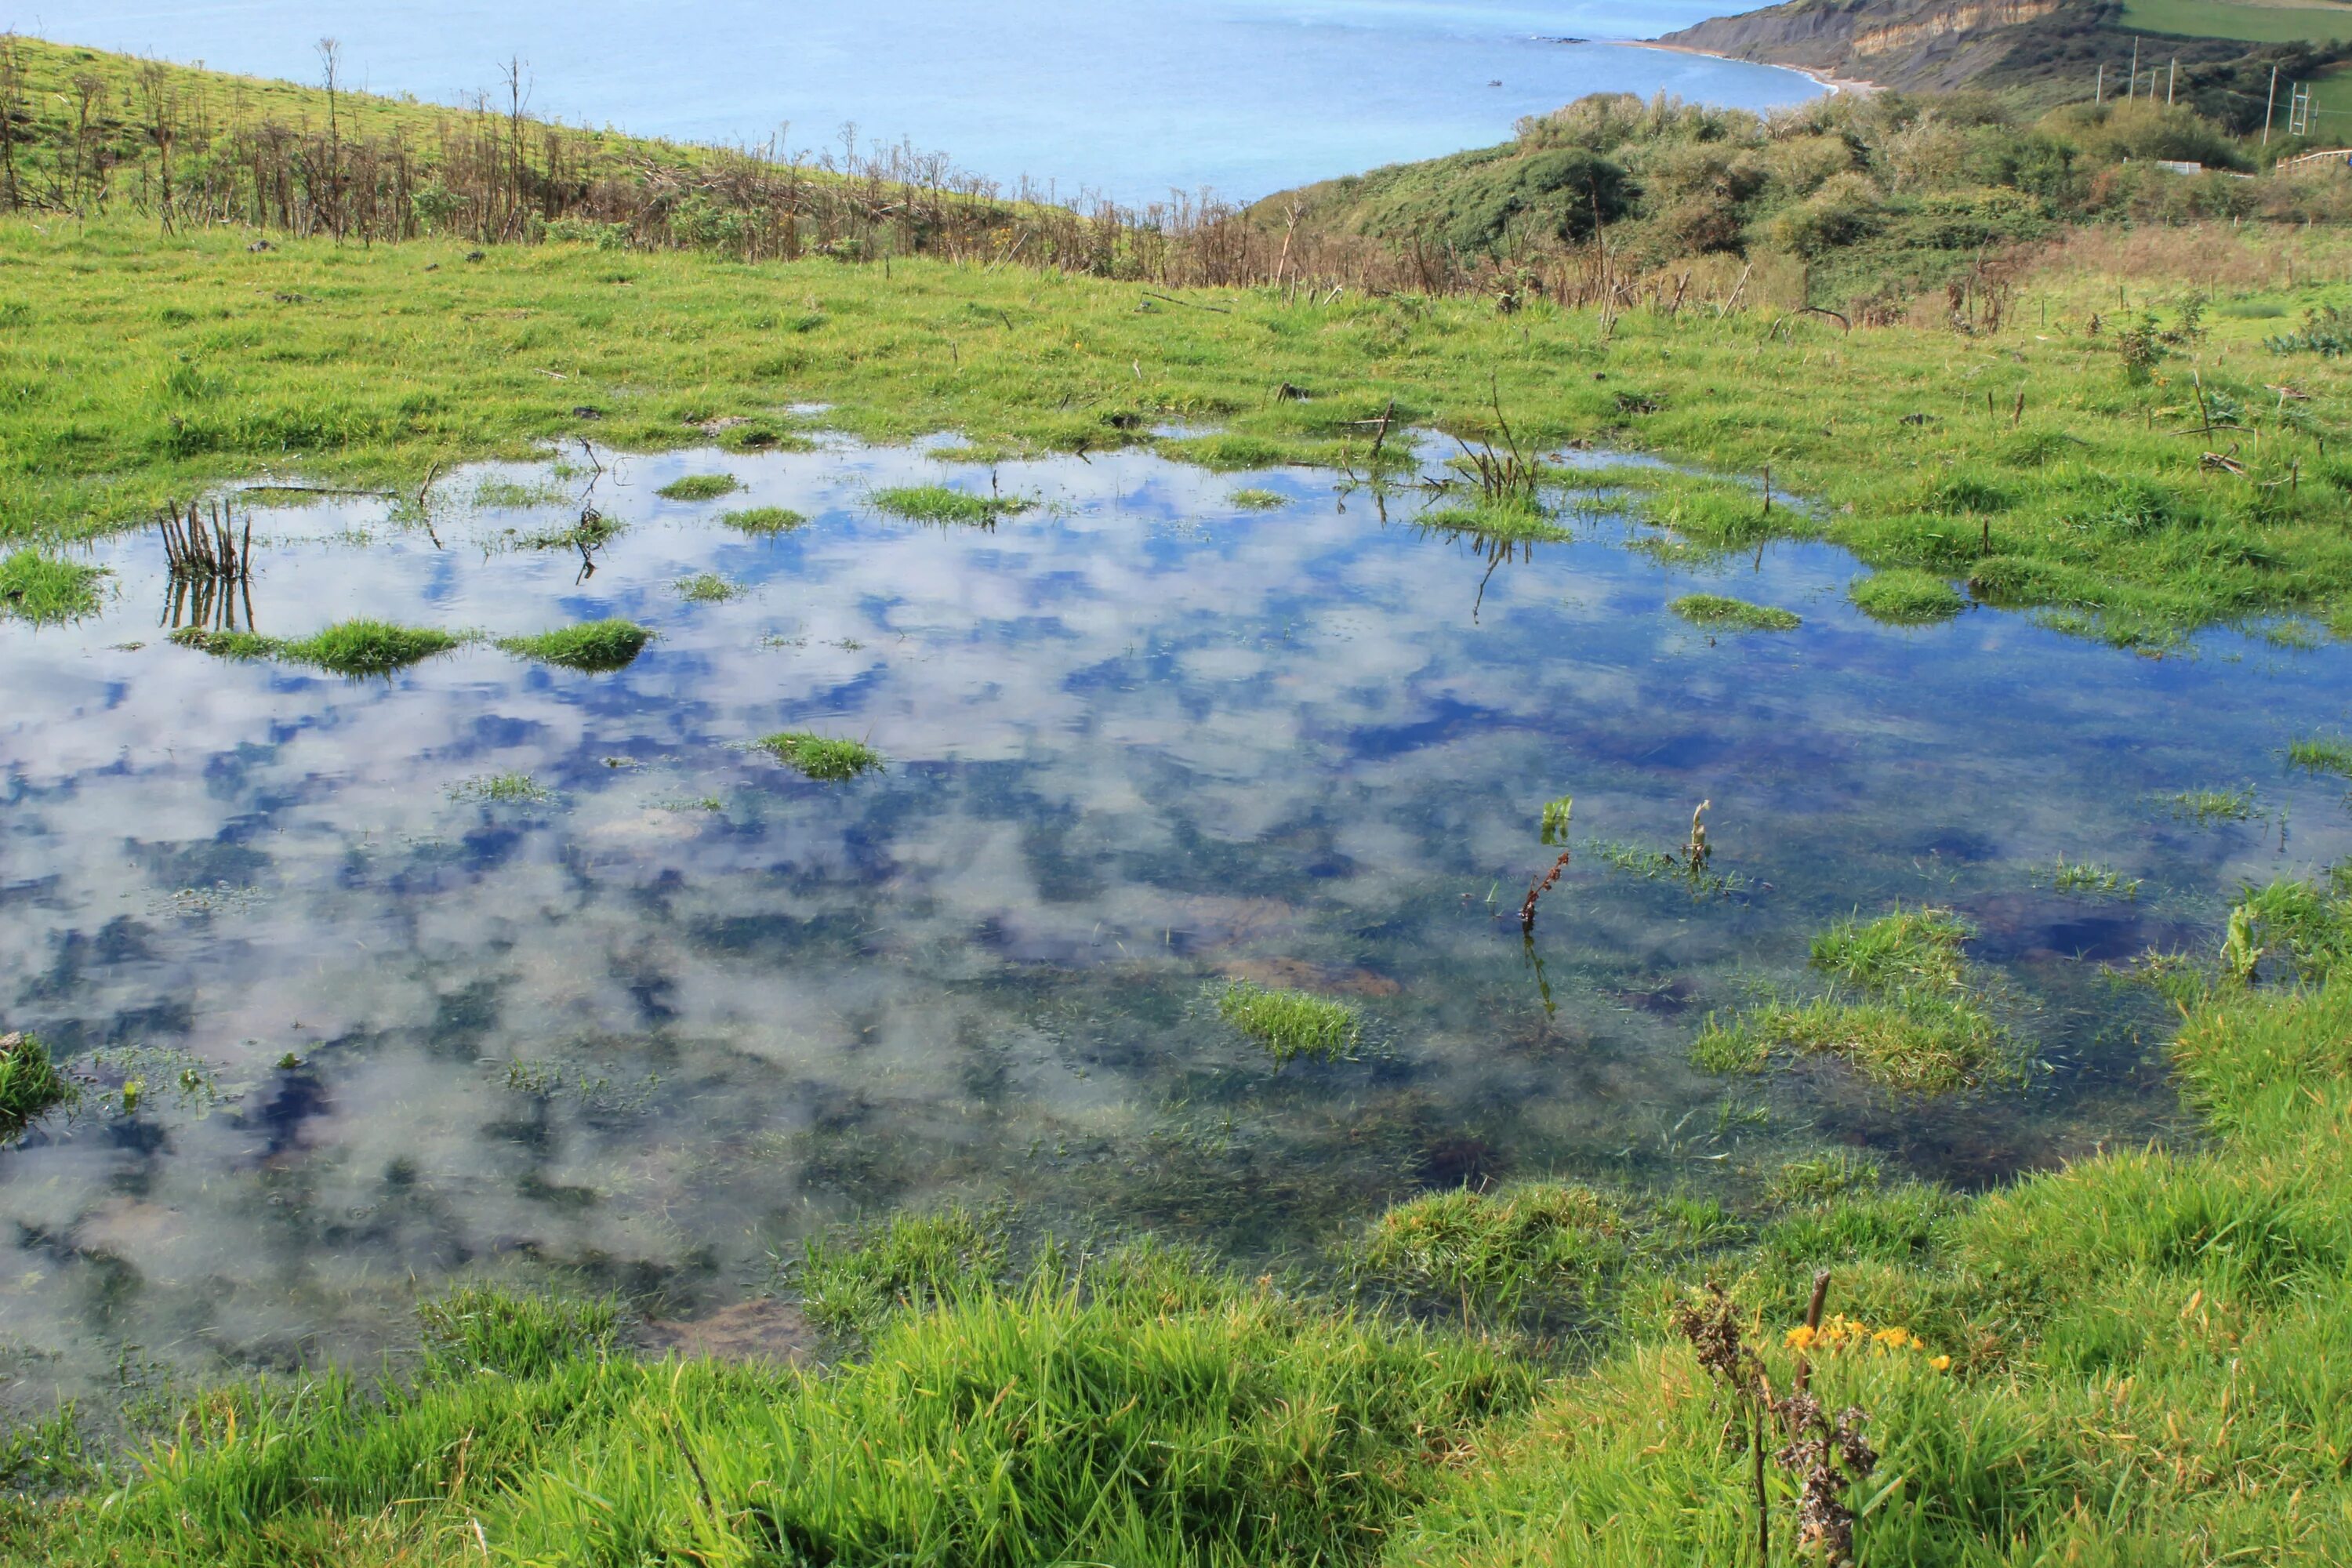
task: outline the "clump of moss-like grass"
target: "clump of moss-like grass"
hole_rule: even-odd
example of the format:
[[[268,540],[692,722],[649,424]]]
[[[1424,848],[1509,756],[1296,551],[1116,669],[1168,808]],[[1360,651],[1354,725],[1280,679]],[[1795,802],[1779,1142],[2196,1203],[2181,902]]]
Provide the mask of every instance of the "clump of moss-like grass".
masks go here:
[[[1622,1268],[1629,1256],[1628,1228],[1620,1206],[1584,1185],[1545,1182],[1521,1184],[1485,1193],[1461,1188],[1427,1194],[1391,1207],[1372,1222],[1360,1247],[1360,1268],[1461,1306],[1465,1316],[1513,1313],[1528,1305],[1585,1301],[1601,1280]]]
[[[685,476],[659,488],[656,493],[664,499],[678,501],[704,501],[718,499],[740,489],[740,484],[731,475],[721,473]]]
[[[724,525],[751,535],[772,535],[798,529],[807,521],[806,517],[799,512],[781,507],[764,507],[727,511],[719,519]]]
[[[1788,631],[1801,626],[1801,617],[1785,609],[1760,605],[1730,597],[1708,594],[1691,594],[1674,600],[1669,607],[1676,615],[1692,623],[1713,629],[1749,631]]]
[[[885,767],[885,760],[878,751],[863,742],[819,735],[809,731],[782,731],[761,738],[755,744],[811,779],[822,782],[843,782]]]
[[[279,643],[273,651],[278,658],[352,677],[384,675],[454,649],[467,641],[464,637],[437,628],[414,627],[370,618],[360,618],[332,625],[310,637]]]
[[[593,551],[608,543],[624,531],[621,523],[598,511],[588,510],[572,524],[563,529],[523,536],[520,542],[525,548],[543,550],[572,550]]]
[[[942,525],[992,526],[998,519],[1028,510],[1034,503],[1024,498],[982,497],[939,485],[887,488],[874,492],[868,500],[877,510],[915,521]]]
[[[2218,822],[2245,822],[2254,815],[2255,793],[2251,785],[2231,789],[2200,789],[2177,792],[2164,798],[2174,817],[2206,826]]]
[[[691,603],[721,603],[740,595],[745,590],[739,584],[715,573],[705,572],[677,580],[675,586],[681,597]]]
[[[103,568],[61,560],[27,549],[15,552],[0,559],[0,612],[40,625],[58,624],[96,614],[100,606],[99,582],[107,574]]]
[[[1264,1047],[1278,1068],[1303,1055],[1328,1062],[1352,1057],[1360,1040],[1361,1024],[1356,1010],[1343,1003],[1296,990],[1267,988],[1245,981],[1230,984],[1218,1000],[1220,1015]]]
[[[1286,504],[1286,498],[1273,490],[1256,488],[1245,488],[1234,492],[1228,497],[1229,504],[1244,510],[1268,510],[1279,509]]]
[[[1950,619],[1965,609],[1967,601],[1948,582],[1929,573],[1913,568],[1887,568],[1853,580],[1848,589],[1849,599],[1863,614],[1885,625],[1914,626],[1932,624]]]
[[[2288,760],[2292,764],[2308,771],[2352,777],[2352,740],[2340,736],[2315,735],[2293,741],[2288,747]]]
[[[626,667],[640,654],[653,637],[651,630],[625,618],[606,618],[538,634],[520,635],[497,639],[495,647],[514,655],[586,672],[608,672]]]
[[[1931,907],[1901,910],[1873,921],[1843,920],[1814,939],[1809,962],[1813,969],[1861,994],[1853,998],[1841,990],[1801,1003],[1774,1001],[1727,1020],[1710,1013],[1692,1048],[1693,1062],[1707,1071],[1759,1071],[1777,1052],[1839,1057],[1864,1077],[1892,1089],[1932,1094],[1970,1086],[1995,1073],[2009,1055],[2007,1032],[1984,1010],[1962,952],[1970,929],[1950,910]]]
[[[0,1034],[0,1139],[14,1139],[42,1114],[74,1098],[73,1085],[58,1071],[46,1046],[37,1037],[26,1033]]]

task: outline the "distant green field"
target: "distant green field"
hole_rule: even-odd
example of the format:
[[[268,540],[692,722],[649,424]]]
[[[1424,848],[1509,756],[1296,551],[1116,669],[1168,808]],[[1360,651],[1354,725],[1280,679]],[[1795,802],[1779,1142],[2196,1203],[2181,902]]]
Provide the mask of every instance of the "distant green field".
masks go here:
[[[2194,37],[2207,37],[2270,43],[2352,37],[2352,5],[2273,5],[2231,4],[2223,0],[2128,0],[2118,25],[2123,29]]]

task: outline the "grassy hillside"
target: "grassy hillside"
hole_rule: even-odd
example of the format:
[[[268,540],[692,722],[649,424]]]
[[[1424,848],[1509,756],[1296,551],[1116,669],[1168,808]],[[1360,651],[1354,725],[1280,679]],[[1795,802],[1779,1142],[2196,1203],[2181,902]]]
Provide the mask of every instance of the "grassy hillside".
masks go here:
[[[2263,5],[2231,3],[2228,0],[2126,0],[2119,19],[2119,26],[2127,31],[2271,43],[2306,41],[2352,40],[2352,6],[2338,5]]]

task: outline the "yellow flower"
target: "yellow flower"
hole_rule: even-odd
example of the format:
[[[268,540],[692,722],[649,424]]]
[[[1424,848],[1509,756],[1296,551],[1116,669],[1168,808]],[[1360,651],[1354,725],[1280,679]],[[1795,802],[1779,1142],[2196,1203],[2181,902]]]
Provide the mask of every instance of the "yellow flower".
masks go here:
[[[1939,1354],[1929,1359],[1928,1364],[1935,1370],[1939,1372],[1948,1371],[1951,1363],[1951,1357],[1948,1354]]]
[[[1787,1331],[1784,1342],[1790,1348],[1803,1351],[1811,1348],[1819,1337],[1818,1331],[1811,1326],[1801,1325]]]

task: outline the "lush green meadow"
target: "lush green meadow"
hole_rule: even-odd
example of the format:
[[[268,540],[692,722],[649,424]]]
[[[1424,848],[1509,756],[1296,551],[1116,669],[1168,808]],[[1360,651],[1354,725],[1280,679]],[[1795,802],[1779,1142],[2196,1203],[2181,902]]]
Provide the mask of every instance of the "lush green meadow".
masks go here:
[[[2265,43],[2352,38],[2352,7],[2336,5],[2234,4],[2225,0],[2127,0],[2119,23],[2126,29],[2182,37],[2227,38]],[[2161,63],[2161,44],[2156,47],[2156,63]]]
[[[2352,456],[2339,438],[2342,360],[2264,348],[2307,308],[2341,297],[2342,248],[2217,231],[2214,242],[2248,256],[2299,244],[2299,286],[2189,312],[2213,289],[2069,273],[2022,283],[2000,331],[1860,328],[1780,310],[1497,309],[1490,300],[1205,289],[1176,297],[1116,280],[930,260],[877,268],[548,245],[470,250],[432,241],[370,247],[286,239],[257,250],[244,229],[166,237],[134,224],[16,221],[0,227],[0,538],[59,542],[143,522],[159,505],[253,481],[350,485],[408,495],[451,463],[584,440],[627,448],[789,440],[814,422],[877,439],[957,430],[970,457],[1154,442],[1169,454],[1235,469],[1292,461],[1365,468],[1384,411],[1469,438],[1552,451],[1571,442],[1667,457],[1696,473],[1604,471],[1576,482],[1623,493],[1697,547],[1738,548],[1791,532],[1836,540],[1873,564],[1919,566],[2006,603],[2055,606],[2122,640],[2161,641],[2187,625],[2296,610],[2336,617],[2352,596]],[[1156,439],[1164,420],[1213,431]],[[1767,471],[1780,504],[1766,511],[1756,489]]]

